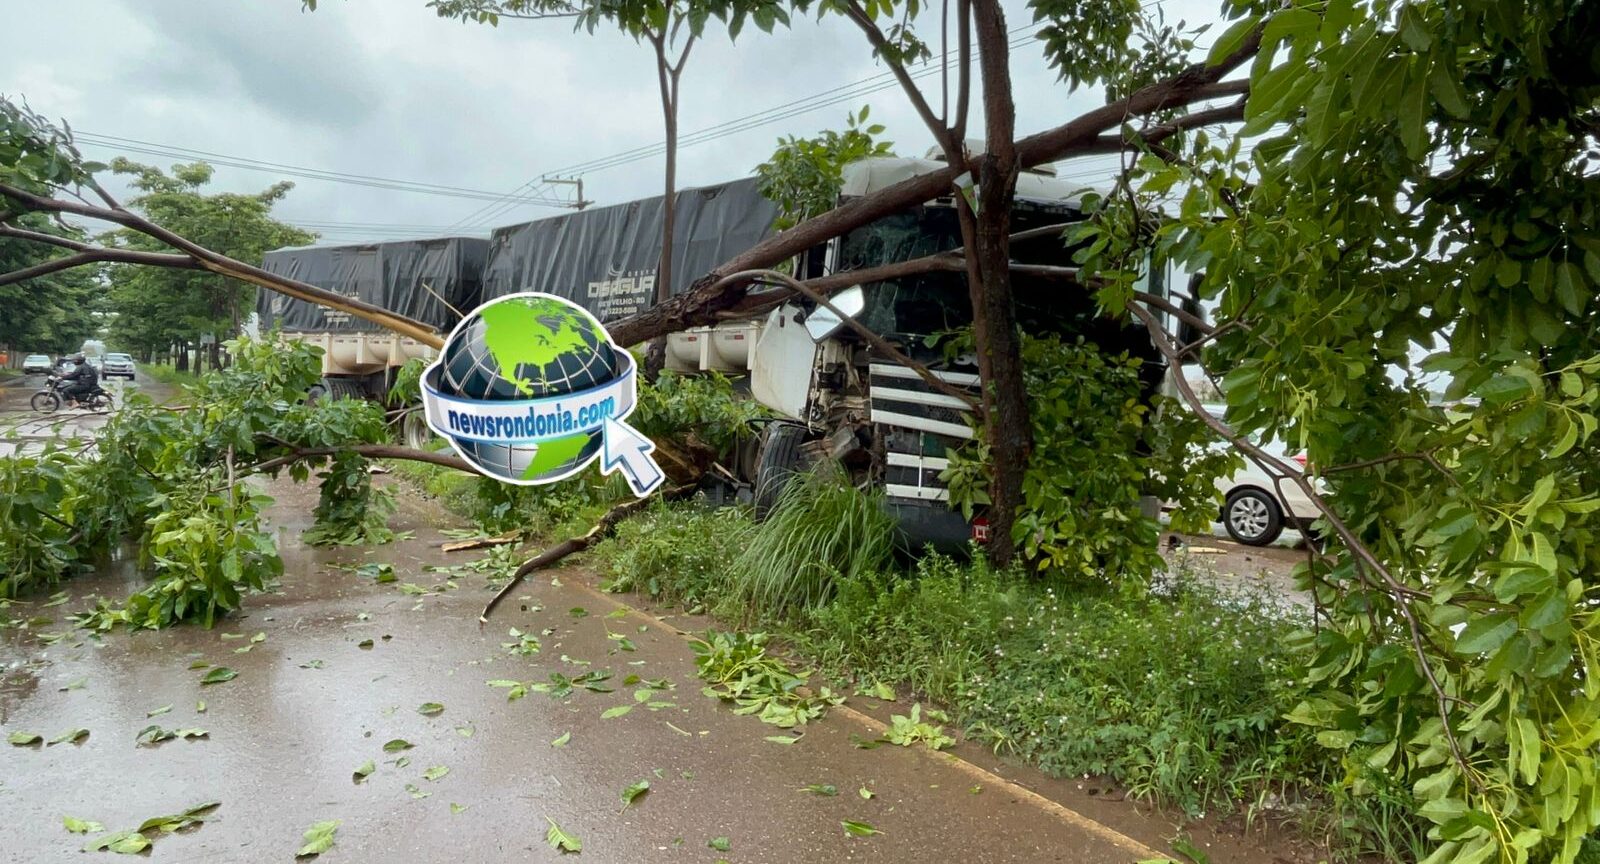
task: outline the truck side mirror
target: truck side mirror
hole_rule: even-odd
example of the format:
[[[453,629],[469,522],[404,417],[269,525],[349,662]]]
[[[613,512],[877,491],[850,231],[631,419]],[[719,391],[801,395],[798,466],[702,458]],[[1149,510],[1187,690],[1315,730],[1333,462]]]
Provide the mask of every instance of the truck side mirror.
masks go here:
[[[820,342],[828,338],[845,326],[843,319],[828,308],[820,305],[806,317],[805,327],[814,342]],[[854,317],[862,311],[866,306],[864,291],[861,286],[853,286],[842,291],[830,298],[832,305],[849,317]]]

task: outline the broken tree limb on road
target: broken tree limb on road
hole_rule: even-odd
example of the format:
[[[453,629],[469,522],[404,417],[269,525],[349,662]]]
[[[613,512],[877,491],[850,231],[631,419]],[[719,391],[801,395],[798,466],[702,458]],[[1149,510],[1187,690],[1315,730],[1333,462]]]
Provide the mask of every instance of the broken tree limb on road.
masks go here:
[[[513,574],[510,580],[486,605],[480,615],[480,626],[484,625],[497,606],[518,587],[527,576],[540,569],[554,564],[572,554],[586,550],[612,532],[619,521],[641,511],[656,499],[652,497],[625,502],[612,508],[585,534],[569,538],[523,562]],[[665,491],[659,496],[663,500],[674,500],[690,493],[696,487],[684,484]]]

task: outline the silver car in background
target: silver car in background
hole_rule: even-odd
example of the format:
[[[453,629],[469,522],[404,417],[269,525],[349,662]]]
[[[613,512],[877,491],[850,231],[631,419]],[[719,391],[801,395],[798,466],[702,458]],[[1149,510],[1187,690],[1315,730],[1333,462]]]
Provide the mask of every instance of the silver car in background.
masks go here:
[[[104,356],[102,373],[107,378],[120,377],[132,381],[135,377],[135,370],[133,358],[125,353],[109,353]]]

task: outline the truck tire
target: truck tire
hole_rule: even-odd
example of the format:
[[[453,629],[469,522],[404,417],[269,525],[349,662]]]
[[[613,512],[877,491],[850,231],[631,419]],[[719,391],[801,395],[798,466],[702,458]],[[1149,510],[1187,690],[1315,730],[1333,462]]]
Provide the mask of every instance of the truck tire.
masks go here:
[[[776,505],[790,481],[803,467],[803,457],[800,447],[806,435],[805,427],[787,423],[771,423],[764,431],[758,453],[754,499],[755,517],[763,521]]]
[[[439,439],[428,425],[425,417],[421,411],[412,411],[403,415],[401,422],[401,429],[402,439],[407,447],[420,450],[433,450]]]

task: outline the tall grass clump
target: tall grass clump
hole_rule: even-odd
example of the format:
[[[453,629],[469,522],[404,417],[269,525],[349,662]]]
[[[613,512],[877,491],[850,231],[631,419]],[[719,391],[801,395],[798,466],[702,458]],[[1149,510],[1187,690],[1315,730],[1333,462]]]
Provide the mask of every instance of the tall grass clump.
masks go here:
[[[831,596],[837,580],[865,578],[892,565],[895,523],[882,506],[881,493],[859,491],[837,472],[824,468],[792,478],[767,520],[756,529],[732,566],[739,595],[756,610],[772,614],[820,606]]]

